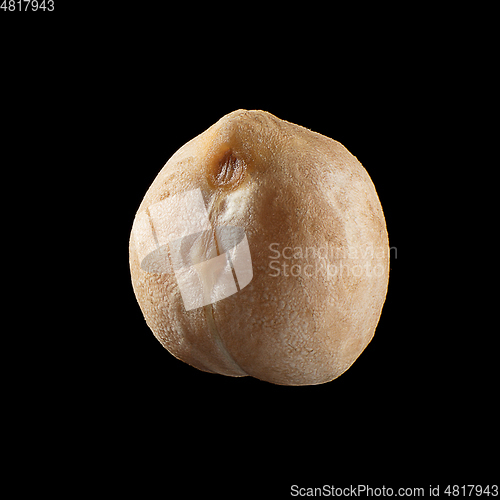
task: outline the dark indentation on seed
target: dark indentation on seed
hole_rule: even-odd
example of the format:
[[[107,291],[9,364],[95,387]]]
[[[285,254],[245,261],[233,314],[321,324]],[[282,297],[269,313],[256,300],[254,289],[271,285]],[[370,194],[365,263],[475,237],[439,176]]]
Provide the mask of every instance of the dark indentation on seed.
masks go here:
[[[240,158],[234,155],[232,151],[228,150],[219,162],[217,167],[212,177],[213,184],[218,187],[227,186],[233,186],[240,183],[239,182],[243,179],[246,168],[245,162]]]

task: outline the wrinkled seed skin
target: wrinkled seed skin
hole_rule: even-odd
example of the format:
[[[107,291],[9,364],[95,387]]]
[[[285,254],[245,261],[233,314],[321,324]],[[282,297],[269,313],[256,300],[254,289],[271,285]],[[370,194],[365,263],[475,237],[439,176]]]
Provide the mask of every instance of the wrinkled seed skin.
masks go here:
[[[372,181],[358,160],[338,142],[297,125],[281,120],[267,112],[239,110],[227,115],[176,152],[160,172],[147,192],[137,212],[141,213],[153,204],[177,193],[200,188],[213,226],[238,226],[244,228],[252,256],[253,278],[250,284],[237,293],[208,306],[186,311],[173,273],[153,274],[142,271],[132,237],[130,244],[130,269],[135,295],[148,325],[162,345],[177,358],[201,370],[235,377],[248,375],[272,383],[286,385],[313,385],[331,381],[348,369],[372,339],[381,314],[387,291],[389,270],[389,243],[383,211]],[[309,247],[330,249],[325,264],[330,270],[343,268],[342,275],[329,276],[324,272],[313,272],[320,259],[311,254],[295,260],[278,259],[280,264],[300,264],[302,272],[297,276],[274,271],[270,266],[274,245],[280,252],[286,247],[305,249]],[[305,276],[304,269],[312,271],[313,277]]]

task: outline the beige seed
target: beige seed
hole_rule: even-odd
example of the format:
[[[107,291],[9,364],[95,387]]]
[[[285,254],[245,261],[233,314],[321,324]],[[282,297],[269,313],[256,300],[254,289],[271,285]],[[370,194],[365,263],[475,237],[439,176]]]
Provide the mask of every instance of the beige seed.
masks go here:
[[[147,192],[136,214],[130,241],[130,264],[133,288],[146,321],[156,337],[174,356],[201,370],[231,376],[252,376],[275,384],[294,385],[319,384],[333,380],[349,368],[373,337],[387,292],[389,268],[389,247],[384,215],[372,181],[358,160],[341,143],[262,111],[238,110],[227,115],[175,153],[160,172]]]

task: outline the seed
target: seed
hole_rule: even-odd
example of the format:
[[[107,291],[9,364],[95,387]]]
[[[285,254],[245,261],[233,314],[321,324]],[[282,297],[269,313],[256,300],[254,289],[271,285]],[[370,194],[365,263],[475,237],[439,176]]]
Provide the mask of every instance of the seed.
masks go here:
[[[203,371],[238,377],[247,375],[276,384],[291,385],[311,385],[331,381],[347,370],[371,341],[380,317],[388,286],[389,262],[388,236],[382,208],[372,181],[358,160],[343,146],[332,139],[280,119],[267,112],[239,110],[227,115],[175,153],[161,171],[145,195],[134,220],[130,242],[130,267],[134,292],[147,323],[159,341],[176,357]]]

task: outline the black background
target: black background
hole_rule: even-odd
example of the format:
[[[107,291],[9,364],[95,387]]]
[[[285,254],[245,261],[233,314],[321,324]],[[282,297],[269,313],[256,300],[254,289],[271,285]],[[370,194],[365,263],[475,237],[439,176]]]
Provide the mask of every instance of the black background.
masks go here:
[[[444,120],[454,120],[448,90],[448,64],[409,37],[401,42],[402,30],[367,37],[360,44],[331,38],[331,30],[305,38],[298,24],[277,28],[259,19],[245,28],[237,24],[238,36],[227,42],[227,32],[191,24],[177,31],[171,15],[162,14],[165,23],[154,24],[154,14],[122,17],[115,12],[84,17],[62,8],[50,21],[19,16],[7,24],[14,29],[4,36],[5,104],[3,139],[13,147],[12,168],[29,177],[49,213],[72,218],[64,230],[46,230],[44,240],[63,242],[72,265],[48,270],[64,285],[56,298],[49,297],[48,312],[56,300],[62,319],[55,320],[50,352],[59,346],[66,353],[45,366],[51,381],[46,412],[65,416],[54,420],[71,424],[59,445],[62,456],[90,453],[93,461],[86,467],[87,487],[104,478],[105,490],[119,488],[145,496],[160,485],[166,496],[179,487],[187,495],[214,492],[225,498],[238,498],[247,494],[288,499],[291,485],[307,486],[366,484],[373,486],[403,487],[456,484],[491,484],[495,476],[486,450],[495,439],[492,391],[498,378],[491,364],[480,362],[488,347],[474,342],[449,318],[458,312],[447,298],[450,285],[443,273],[449,252],[441,234],[446,231],[446,194],[440,179],[446,172],[447,139],[442,134]],[[375,183],[386,217],[391,247],[398,249],[392,261],[388,295],[374,339],[347,373],[329,384],[307,387],[281,387],[249,378],[232,378],[200,372],[169,355],[149,331],[134,297],[128,270],[128,241],[134,214],[154,177],[177,149],[229,112],[239,108],[262,109],[342,142],[362,163]],[[237,28],[224,20],[223,29]]]

